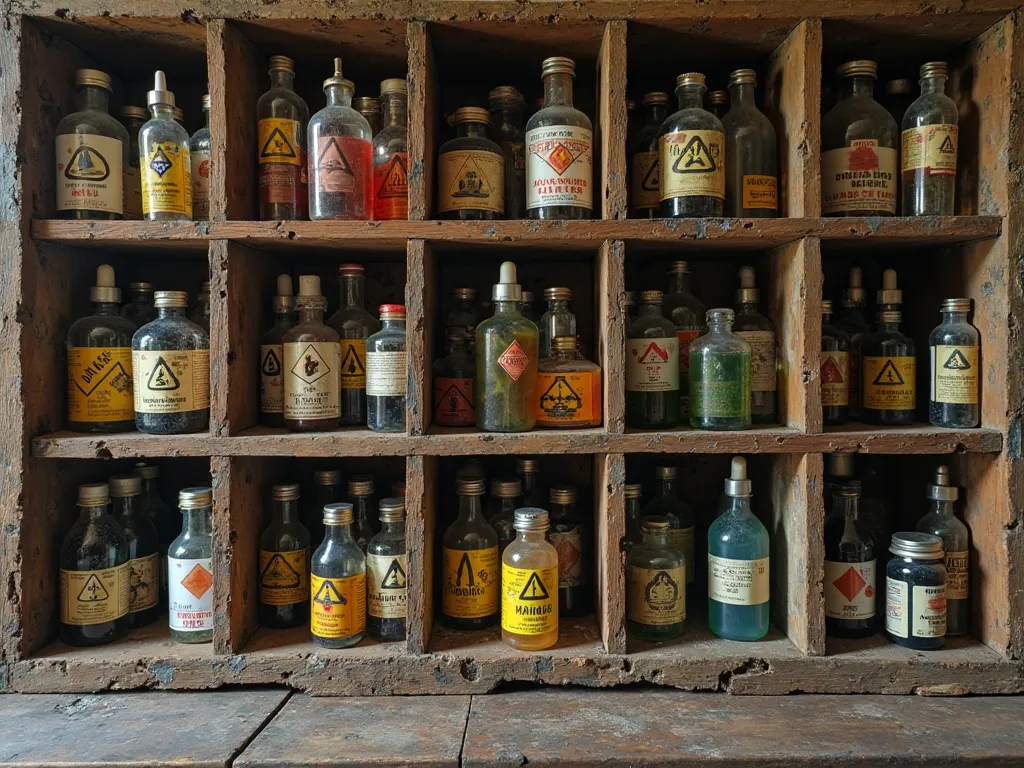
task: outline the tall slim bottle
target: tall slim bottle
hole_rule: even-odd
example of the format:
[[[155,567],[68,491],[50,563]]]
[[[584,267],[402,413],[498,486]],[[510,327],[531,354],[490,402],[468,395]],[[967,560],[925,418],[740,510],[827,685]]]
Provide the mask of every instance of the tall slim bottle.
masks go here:
[[[644,94],[641,101],[644,112],[644,124],[636,134],[631,146],[630,173],[632,214],[634,218],[645,218],[649,219],[657,217],[660,203],[658,132],[668,113],[669,96],[663,92],[650,92]]]
[[[192,185],[192,210],[193,221],[208,221],[211,217],[211,182],[212,160],[212,140],[210,128],[210,94],[205,94],[202,98],[202,107],[204,115],[204,126],[190,138],[190,169]]]
[[[290,275],[282,274],[277,277],[277,292],[272,301],[272,308],[275,320],[274,324],[263,336],[261,340],[260,366],[261,400],[260,410],[261,422],[267,426],[284,427],[284,384],[285,372],[283,366],[283,335],[296,325],[298,320]]]
[[[125,105],[121,111],[121,121],[128,133],[129,148],[127,162],[124,166],[124,218],[131,220],[142,220],[142,201],[139,145],[138,141],[140,129],[148,119],[149,113],[144,107]]]
[[[848,286],[843,295],[842,308],[834,324],[849,336],[850,341],[849,358],[849,418],[856,420],[860,415],[860,396],[861,378],[860,374],[861,358],[861,349],[863,341],[870,333],[870,327],[864,316],[864,311],[866,304],[866,292],[863,286],[862,271],[860,267],[852,267],[849,272]]]
[[[679,424],[680,389],[678,339],[675,324],[663,316],[662,307],[663,295],[661,291],[644,291],[641,295],[641,306],[636,319],[630,323],[627,330],[626,351],[625,424],[633,428],[671,428]]]
[[[323,521],[323,508],[329,504],[344,501],[343,481],[341,470],[318,470],[314,472],[312,493],[304,496],[302,507],[301,521],[309,533],[311,543],[316,543],[323,540],[325,532]]]
[[[772,424],[778,421],[776,402],[777,378],[777,341],[774,327],[770,319],[760,313],[758,307],[759,292],[756,287],[754,268],[745,265],[739,270],[740,286],[736,293],[737,310],[731,332],[751,346],[751,419],[754,424]]]
[[[406,638],[407,610],[407,593],[408,555],[406,539],[405,510],[405,500],[401,497],[381,499],[379,506],[379,517],[382,529],[369,540],[366,550],[367,562],[367,630],[370,636],[381,641],[400,641]]]
[[[844,425],[848,418],[849,388],[849,337],[832,323],[832,302],[824,299],[821,303],[822,322],[821,329],[821,351],[819,376],[823,421],[825,425]]]
[[[933,481],[928,487],[929,511],[917,522],[916,531],[938,536],[942,539],[947,572],[946,599],[947,617],[946,636],[966,635],[970,625],[969,583],[970,579],[970,545],[968,528],[956,515],[956,506],[959,496],[959,489],[951,483],[948,466],[942,465],[936,469]]]
[[[580,510],[577,489],[570,485],[558,485],[550,488],[550,529],[547,539],[556,550],[558,561],[558,590],[559,616],[582,617],[591,613],[594,599],[593,571],[593,513],[591,509]]]
[[[375,432],[404,432],[406,428],[406,390],[407,386],[406,363],[406,313],[404,304],[382,304],[380,308],[381,330],[369,337],[366,343],[366,364],[367,426]]]
[[[133,281],[130,285],[130,302],[125,304],[121,309],[121,315],[132,322],[138,328],[155,319],[157,314],[154,302],[154,291],[151,283],[142,281],[137,282]]]
[[[944,93],[949,70],[945,62],[929,62],[920,67],[921,95],[910,105],[902,119],[902,215],[907,216],[934,215],[953,215],[954,211],[958,142],[958,111],[956,103]]]
[[[456,479],[459,508],[457,518],[444,532],[441,562],[441,620],[446,626],[456,629],[481,629],[492,626],[498,620],[499,610],[500,573],[497,533],[483,517],[481,499],[485,491],[485,481],[481,478]]]
[[[309,116],[307,105],[294,90],[295,67],[292,59],[285,56],[270,56],[270,89],[261,95],[257,103],[258,141],[259,214],[261,220],[306,219],[307,213],[306,128]]]
[[[147,93],[147,103],[151,117],[140,130],[139,141],[143,219],[150,221],[187,221],[192,219],[192,187],[189,137],[184,128],[173,119],[175,100],[174,94],[168,90],[164,73],[158,70],[154,76],[154,89]]]
[[[112,514],[121,526],[129,547],[129,570],[130,588],[128,622],[129,628],[138,628],[152,623],[160,614],[160,544],[158,531],[142,505],[142,479],[134,474],[119,474],[111,477],[108,483],[112,502]]]
[[[754,218],[773,218],[778,216],[777,142],[773,124],[755,105],[756,72],[751,69],[738,69],[729,74],[730,109],[722,119],[725,135],[726,192],[725,212],[728,216]]]
[[[325,538],[312,557],[310,597],[310,633],[313,644],[330,649],[342,649],[356,645],[364,636],[366,629],[366,557],[352,537],[351,526],[353,519],[352,504],[336,503],[325,506],[322,512],[326,531]]]
[[[523,119],[525,104],[522,94],[516,89],[510,86],[499,86],[489,92],[489,109],[496,139],[501,146],[504,158],[505,208],[505,219],[525,219],[526,170],[525,147],[525,137]]]
[[[261,535],[259,546],[259,614],[261,626],[272,628],[288,628],[303,625],[308,620],[310,535],[299,520],[299,505],[300,489],[297,483],[271,486],[271,521]]]
[[[725,178],[724,126],[716,116],[704,109],[705,75],[698,73],[688,73],[677,76],[675,89],[680,109],[668,117],[659,129],[660,203],[659,213],[662,217],[673,218],[713,216],[723,216],[726,183]]]
[[[377,517],[376,487],[374,479],[371,475],[360,474],[351,476],[347,484],[348,500],[353,506],[353,526],[352,535],[358,546],[365,552],[368,543],[378,530]]]
[[[877,596],[876,573],[876,546],[864,524],[859,519],[860,483],[854,481],[833,491],[831,513],[825,523],[824,541],[825,545],[824,581],[825,625],[827,635],[839,637],[866,637],[874,632]]]
[[[339,371],[341,415],[340,424],[345,425],[366,425],[366,340],[382,328],[378,319],[365,309],[365,281],[363,264],[345,263],[338,267],[341,305],[338,310],[329,317],[325,323],[336,331],[340,339],[340,364]]]
[[[372,145],[373,171],[373,219],[378,221],[387,220],[404,220],[408,218],[408,154],[407,145],[408,101],[406,80],[402,78],[385,79],[381,84],[381,98],[383,114],[383,127],[374,133]]]
[[[181,534],[171,544],[168,551],[169,611],[170,636],[173,641],[190,644],[212,642],[214,622],[213,593],[214,579],[212,561],[212,488],[206,487],[184,488],[179,494],[179,508],[184,516]]]
[[[535,507],[541,504],[544,497],[544,492],[541,486],[540,475],[540,462],[535,459],[521,458],[516,460],[516,473],[521,480],[522,498],[523,506],[530,506]]]
[[[690,277],[690,264],[685,261],[674,261],[669,268],[670,291],[664,297],[663,310],[665,317],[673,322],[677,330],[679,353],[680,397],[680,421],[685,423],[690,414],[690,402],[688,382],[689,372],[689,351],[691,342],[706,331],[706,306],[691,292]]]
[[[331,429],[337,426],[340,416],[339,393],[339,377],[335,373],[340,367],[338,333],[322,323],[327,303],[321,292],[319,276],[302,274],[299,279],[299,293],[296,302],[299,312],[299,323],[282,336],[285,374],[284,387],[284,423],[286,428],[295,431],[309,431]]]

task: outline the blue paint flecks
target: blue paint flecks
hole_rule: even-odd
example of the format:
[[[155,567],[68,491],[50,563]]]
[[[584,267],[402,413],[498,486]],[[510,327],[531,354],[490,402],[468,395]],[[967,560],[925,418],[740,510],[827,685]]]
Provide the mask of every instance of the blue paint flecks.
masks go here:
[[[987,281],[982,284],[981,289],[982,296],[986,297],[991,296],[994,292],[994,287],[991,281]]]
[[[1009,425],[1006,444],[1006,454],[1008,459],[1012,461],[1019,461],[1021,458],[1021,421],[1020,417],[1014,417],[1011,421]]]
[[[228,662],[229,666],[234,673],[237,674],[241,673],[247,666],[247,659],[243,654],[232,658]]]
[[[697,239],[703,239],[707,237],[707,227],[704,219],[699,217],[696,221],[696,235]]]
[[[547,659],[538,659],[535,663],[535,675],[539,676],[543,674],[553,672],[553,661],[548,657]]]
[[[883,218],[876,216],[868,216],[865,220],[869,228],[873,234],[876,234],[883,225]]]
[[[435,666],[433,670],[433,675],[435,679],[438,683],[445,684],[451,683],[453,679],[451,676],[443,672],[440,666]]]
[[[160,683],[165,684],[170,684],[174,678],[176,670],[174,666],[165,662],[155,662],[148,667],[151,673],[155,676]]]

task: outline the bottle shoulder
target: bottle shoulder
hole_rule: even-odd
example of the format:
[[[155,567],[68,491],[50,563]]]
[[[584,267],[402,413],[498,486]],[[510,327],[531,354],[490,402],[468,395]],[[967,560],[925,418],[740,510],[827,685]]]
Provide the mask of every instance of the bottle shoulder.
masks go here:
[[[676,336],[676,327],[672,321],[660,315],[640,315],[629,324],[627,331],[627,338],[667,338]]]
[[[769,331],[774,333],[774,326],[771,320],[756,310],[737,310],[732,328],[733,333],[749,331]]]
[[[672,133],[690,130],[716,131],[724,134],[724,127],[721,120],[711,113],[701,108],[685,108],[672,113],[662,124],[658,132],[659,137]]]
[[[564,373],[583,372],[600,373],[601,369],[596,363],[583,359],[565,360],[549,358],[540,361],[538,364],[538,371],[548,373]]]
[[[342,136],[361,139],[369,143],[373,141],[372,130],[366,118],[353,108],[340,105],[328,105],[312,115],[308,123],[308,132],[311,139],[316,136]]]
[[[980,331],[968,322],[957,322],[953,323],[942,323],[933,330],[928,338],[930,346],[943,345],[951,346],[956,345],[978,346],[980,340]]]
[[[723,117],[721,121],[726,134],[732,136],[739,134],[746,134],[758,136],[766,141],[774,142],[776,134],[774,126],[766,115],[755,106],[746,104],[732,107]]]
[[[143,125],[139,133],[140,146],[144,148],[153,143],[162,142],[172,142],[186,148],[190,147],[190,139],[184,128],[174,120],[152,118]]]
[[[327,325],[320,323],[299,323],[284,333],[282,343],[315,342],[336,342],[340,340],[337,331]]]
[[[543,107],[531,116],[526,124],[526,132],[551,127],[568,126],[592,131],[592,121],[586,114],[570,105],[557,105],[555,106]]]
[[[67,114],[58,124],[55,132],[57,136],[72,134],[87,134],[103,136],[120,140],[127,148],[130,142],[129,134],[126,128],[115,118],[108,113],[98,110],[87,109]]]
[[[685,554],[667,544],[664,546],[650,545],[642,541],[633,546],[627,556],[627,567],[653,570],[681,568],[685,567]]]
[[[68,346],[97,346],[103,344],[127,347],[131,346],[132,338],[138,328],[131,320],[119,315],[88,315],[77,320],[69,327],[66,338]]]
[[[306,102],[292,89],[281,87],[272,87],[261,95],[257,102],[257,114],[259,119],[273,118],[297,120],[304,123],[308,120],[309,111]]]
[[[477,337],[492,335],[502,335],[506,334],[518,336],[537,336],[539,332],[538,325],[519,314],[511,315],[499,315],[495,314],[477,323],[476,328]]]
[[[138,329],[132,338],[132,349],[140,351],[157,350],[208,350],[210,345],[209,336],[204,329],[189,319],[182,317],[167,317],[156,319]]]
[[[894,118],[881,104],[869,97],[855,97],[839,101],[822,119],[822,131],[823,147],[824,151],[848,147],[851,141],[861,139],[876,139],[881,147],[896,149],[899,129]]]
[[[911,130],[915,128],[939,124],[958,124],[958,109],[955,102],[945,94],[937,93],[930,93],[919,96],[908,108],[902,120],[902,131]]]
[[[476,550],[497,547],[498,543],[498,536],[492,525],[481,515],[475,522],[465,522],[457,519],[446,529],[443,539],[443,544],[445,548],[460,550]]]

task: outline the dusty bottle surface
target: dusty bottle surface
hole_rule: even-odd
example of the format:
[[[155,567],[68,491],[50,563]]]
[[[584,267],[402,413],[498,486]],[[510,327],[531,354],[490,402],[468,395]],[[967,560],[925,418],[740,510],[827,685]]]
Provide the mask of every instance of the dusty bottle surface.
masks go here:
[[[306,103],[294,90],[295,69],[293,60],[285,56],[270,56],[270,89],[261,95],[257,103],[258,137],[257,150],[260,220],[307,219],[307,205],[306,130],[309,114]]]
[[[407,85],[403,78],[384,80],[381,84],[381,97],[384,121],[383,127],[378,130],[371,125],[373,132],[372,152],[373,156],[373,220],[404,220],[408,218],[408,160],[407,137],[408,108]]]
[[[205,94],[202,98],[202,106],[205,117],[204,126],[193,135],[190,140],[190,164],[191,168],[193,219],[197,221],[205,221],[211,218],[210,206],[211,202],[212,142],[210,128],[210,94]]]
[[[643,515],[663,516],[670,522],[669,543],[686,557],[686,585],[694,583],[696,570],[695,543],[695,518],[692,509],[679,497],[677,489],[678,467],[658,466],[655,470],[655,476],[658,482],[658,486],[654,496],[644,509]]]
[[[729,75],[729,86],[731,107],[722,120],[725,138],[726,189],[725,212],[728,216],[754,218],[773,218],[778,216],[778,182],[776,133],[771,122],[755,105],[756,73],[751,69],[738,69]]]
[[[894,533],[889,550],[891,554],[886,573],[886,603],[885,628],[888,639],[895,644],[916,650],[936,650],[943,647],[947,630],[947,575],[943,545],[943,540],[940,536],[918,532]]]
[[[525,143],[523,116],[525,104],[522,94],[512,86],[501,86],[490,91],[489,96],[489,108],[494,135],[501,147],[504,159],[504,183],[505,219],[525,219],[526,172]]]
[[[367,631],[371,637],[384,641],[400,641],[406,638],[408,561],[405,526],[405,498],[394,497],[381,500],[379,517],[382,529],[370,539],[366,547],[367,595]]]
[[[139,134],[143,125],[148,121],[149,113],[145,108],[137,106],[124,106],[121,111],[121,122],[127,131],[129,143],[123,178],[124,192],[124,219],[139,220],[143,218],[139,141]]]
[[[381,325],[377,318],[365,309],[364,302],[365,285],[364,268],[361,264],[345,263],[338,267],[341,304],[338,310],[328,318],[327,324],[338,333],[340,341],[340,361],[339,374],[341,415],[340,424],[345,425],[366,425],[366,340],[372,335],[380,331]]]
[[[675,325],[663,316],[662,307],[663,295],[661,291],[644,291],[641,295],[641,306],[636,319],[628,325],[626,344],[625,422],[627,427],[638,428],[675,427],[679,422],[680,395],[678,337]]]
[[[942,323],[932,331],[929,339],[930,355],[930,381],[929,414],[930,422],[936,426],[954,428],[974,428],[980,424],[980,333],[967,319],[972,301],[968,298],[946,299],[942,305]]]
[[[732,310],[719,308],[708,310],[706,317],[709,332],[691,342],[689,359],[690,423],[692,428],[715,430],[740,430],[749,428],[751,424],[752,378],[751,345],[731,331],[735,315]]]
[[[120,525],[128,544],[129,554],[129,597],[128,628],[135,628],[147,625],[157,619],[160,613],[161,577],[160,539],[157,529],[142,503],[142,479],[135,474],[119,474],[111,477],[108,484],[112,503],[112,514]]]
[[[154,434],[182,434],[202,431],[208,429],[210,406],[209,334],[186,317],[187,293],[177,291],[157,291],[155,295],[155,304],[158,314],[157,319],[137,330],[132,339],[132,361],[136,426],[139,431]]]
[[[311,543],[322,541],[325,533],[323,521],[323,510],[325,506],[332,503],[344,501],[344,494],[342,474],[339,470],[318,470],[314,472],[312,493],[303,497],[301,521],[309,533]]]
[[[538,326],[539,332],[540,356],[542,360],[552,357],[551,343],[553,338],[561,336],[574,338],[574,348],[577,335],[577,327],[576,318],[570,308],[572,293],[569,288],[561,287],[545,288],[544,293],[545,299],[548,303],[548,309],[543,315]]]
[[[591,614],[593,605],[593,515],[580,508],[577,489],[570,485],[558,485],[550,488],[550,528],[547,539],[557,552],[558,564],[558,592],[559,616],[580,617]]]
[[[706,94],[707,110],[723,121],[725,116],[728,112],[730,107],[730,91],[720,90],[711,91]]]
[[[499,220],[504,218],[505,205],[504,196],[504,159],[500,146],[488,137],[489,113],[484,108],[464,107],[455,112],[454,118],[456,137],[444,143],[440,148],[438,156],[437,181],[438,212],[441,219],[473,220]]]
[[[549,526],[549,513],[539,508],[523,508],[515,511],[515,529],[518,536],[505,550],[502,556],[501,587],[501,628],[503,641],[514,648],[527,651],[544,650],[555,645],[558,640],[559,599],[559,555],[546,537]]]
[[[212,642],[214,622],[213,598],[214,579],[212,561],[212,489],[208,487],[184,488],[179,494],[179,508],[183,516],[182,532],[171,544],[168,551],[168,575],[170,636],[173,641],[189,644]]]
[[[849,337],[832,322],[832,302],[824,299],[821,304],[822,321],[821,334],[822,340],[819,379],[824,425],[841,425],[846,423],[848,419],[849,391],[850,378],[849,365],[850,344]]]
[[[535,298],[533,292],[529,291],[522,291],[519,306],[520,313],[523,317],[536,323],[538,319],[534,304]]]
[[[478,321],[478,308],[476,302],[477,292],[472,288],[455,288],[453,295],[455,303],[447,315],[446,324],[446,333],[461,332],[466,334],[471,350],[474,346],[475,329]]]
[[[377,506],[376,487],[374,479],[371,475],[361,474],[350,477],[347,486],[347,499],[353,506],[353,526],[352,535],[358,546],[365,552],[368,542],[379,529],[377,522]]]
[[[921,95],[910,105],[902,119],[902,214],[906,216],[931,215],[953,215],[958,144],[958,110],[955,102],[944,93],[948,70],[945,62],[929,62],[920,68]]]
[[[624,489],[625,520],[626,534],[621,543],[621,548],[627,553],[642,540],[641,524],[644,516],[641,484],[625,484]]]
[[[340,414],[339,381],[340,353],[338,333],[323,323],[323,316],[327,303],[321,292],[319,276],[302,274],[299,279],[299,294],[296,300],[299,316],[299,323],[282,336],[284,360],[284,426],[292,431],[307,431],[332,429],[338,425]]]
[[[865,339],[862,345],[862,390],[861,420],[866,423],[889,426],[905,426],[913,423],[916,405],[916,359],[913,339],[899,331],[902,314],[896,311],[882,311],[877,314],[877,331]]]
[[[299,507],[300,489],[297,483],[271,486],[271,521],[261,535],[259,546],[259,617],[261,626],[272,628],[288,628],[303,625],[308,621],[310,534],[299,520]]]
[[[97,70],[81,69],[75,72],[76,98],[76,111],[63,118],[57,125],[55,144],[56,186],[56,209],[58,217],[69,219],[125,219],[125,171],[129,166],[130,141],[127,130],[109,114],[109,100],[112,89],[110,75]]]
[[[334,503],[322,508],[323,520],[326,531],[324,540],[313,555],[310,582],[310,633],[313,644],[330,649],[341,649],[356,645],[364,636],[366,629],[366,556],[352,537],[351,526],[353,519],[352,504]]]
[[[631,187],[631,201],[634,218],[657,218],[660,202],[660,194],[658,133],[668,114],[668,94],[661,92],[651,92],[643,95],[644,124],[637,132],[631,144],[630,173]]]
[[[575,77],[575,63],[566,57],[552,57],[543,61],[544,105],[528,119],[526,127],[526,208],[529,219],[590,219],[593,208],[593,130],[590,118],[573,106],[573,81]]]
[[[969,588],[970,574],[970,545],[968,527],[956,517],[956,506],[959,496],[959,489],[951,484],[949,468],[941,464],[936,470],[933,481],[928,487],[929,510],[918,522],[916,527],[919,532],[938,536],[942,539],[947,576],[946,589],[946,636],[960,636],[968,633],[970,622]]]
[[[131,282],[130,287],[130,301],[121,308],[121,316],[129,320],[138,328],[153,320],[158,316],[154,303],[154,290],[152,284],[148,282]]]
[[[447,355],[433,363],[434,423],[441,426],[471,426],[475,425],[474,394],[475,362],[470,351],[468,336],[461,330],[449,330]]]
[[[668,218],[719,216],[723,215],[726,184],[724,142],[724,128],[721,120],[703,108],[706,77],[699,73],[688,73],[677,76],[676,87],[679,109],[665,120],[658,132],[660,177],[660,216]]]
[[[150,221],[189,221],[193,216],[190,141],[187,132],[173,117],[175,102],[174,94],[168,90],[164,73],[158,70],[154,76],[154,89],[147,93],[147,103],[151,117],[140,130],[139,141],[143,219]]]
[[[689,370],[689,351],[690,343],[705,331],[706,306],[692,294],[690,284],[690,264],[685,261],[676,261],[671,264],[668,272],[671,288],[664,298],[663,309],[665,317],[673,322],[677,330],[679,353],[680,395],[680,421],[685,422],[690,416],[690,402],[688,382]]]
[[[516,473],[522,484],[522,506],[538,506],[545,496],[540,477],[540,462],[535,459],[520,458],[516,460]]]
[[[577,357],[577,340],[575,336],[556,336],[551,340],[552,356],[539,362],[536,391],[537,404],[536,423],[537,427],[560,428],[581,428],[599,426],[602,421],[602,374],[599,365]]]
[[[876,584],[876,546],[864,524],[859,518],[860,484],[855,481],[833,490],[831,512],[825,522],[824,540],[825,544],[824,589],[826,634],[838,637],[865,637],[873,634],[875,625],[877,589]]]
[[[484,519],[481,507],[481,499],[485,491],[485,480],[481,477],[456,479],[459,509],[457,518],[444,532],[441,564],[442,622],[450,628],[471,630],[489,627],[496,623],[499,613],[500,572],[499,567],[498,536],[493,527]]]
[[[514,511],[523,506],[521,480],[514,478],[496,478],[491,481],[490,492],[490,497],[487,504],[487,520],[496,532],[498,536],[499,554],[503,553],[505,548],[515,539],[514,518]]]
[[[365,96],[353,98],[353,106],[368,122],[375,137],[383,127],[381,99]]]
[[[202,281],[199,292],[196,296],[195,302],[190,308],[188,312],[188,318],[193,322],[201,327],[209,334],[210,330],[211,308],[211,285],[209,281]]]
[[[858,266],[850,269],[848,286],[844,293],[841,310],[834,324],[841,331],[846,333],[850,340],[848,360],[849,366],[849,376],[848,411],[850,419],[859,419],[861,378],[860,374],[861,358],[861,348],[864,340],[870,333],[870,327],[864,316],[866,301],[866,293],[863,285],[862,271]]]
[[[626,562],[626,596],[627,630],[631,635],[640,639],[655,642],[674,638],[682,635],[686,613],[686,574],[688,562],[683,554],[669,542],[670,523],[666,517],[653,515],[644,517],[642,524],[642,538],[629,551]]]
[[[746,266],[739,270],[740,286],[736,293],[737,310],[731,332],[751,346],[751,417],[754,424],[771,424],[777,422],[776,394],[777,386],[777,339],[772,322],[758,311],[759,292],[755,284],[755,274],[752,267]]]
[[[386,304],[380,306],[381,330],[367,338],[366,372],[367,426],[372,430],[382,432],[404,432],[406,428],[406,315],[404,305]]]
[[[260,357],[261,362],[260,377],[261,391],[260,408],[261,422],[267,426],[284,427],[284,371],[283,335],[296,325],[298,320],[290,275],[282,274],[277,277],[277,292],[272,301],[274,323],[262,337]]]

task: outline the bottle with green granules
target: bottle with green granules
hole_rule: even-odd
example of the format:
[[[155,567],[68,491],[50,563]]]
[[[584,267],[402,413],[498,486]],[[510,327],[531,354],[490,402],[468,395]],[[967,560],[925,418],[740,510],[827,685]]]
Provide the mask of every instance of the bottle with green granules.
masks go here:
[[[751,346],[730,331],[735,315],[730,309],[712,309],[707,312],[708,333],[691,342],[689,379],[691,412],[690,423],[693,428],[713,430],[742,430],[751,426]]]

